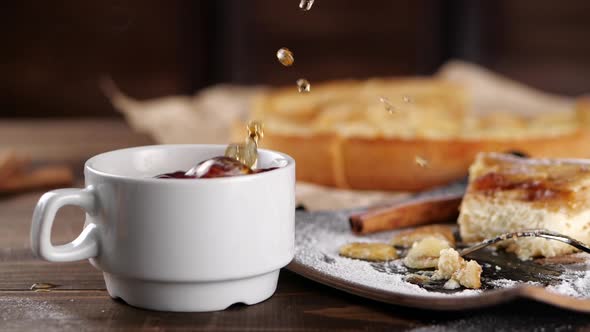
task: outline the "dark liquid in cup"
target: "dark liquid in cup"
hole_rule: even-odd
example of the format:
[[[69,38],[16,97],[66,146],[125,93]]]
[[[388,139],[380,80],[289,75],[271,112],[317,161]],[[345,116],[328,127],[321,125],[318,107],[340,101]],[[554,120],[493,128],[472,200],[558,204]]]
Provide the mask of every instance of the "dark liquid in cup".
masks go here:
[[[194,174],[186,175],[187,171],[176,171],[155,176],[155,178],[170,179],[185,179],[208,178],[228,177],[252,174],[260,173],[276,169],[279,167],[273,167],[253,170],[235,159],[227,157],[215,157],[202,162],[197,166],[197,170]]]

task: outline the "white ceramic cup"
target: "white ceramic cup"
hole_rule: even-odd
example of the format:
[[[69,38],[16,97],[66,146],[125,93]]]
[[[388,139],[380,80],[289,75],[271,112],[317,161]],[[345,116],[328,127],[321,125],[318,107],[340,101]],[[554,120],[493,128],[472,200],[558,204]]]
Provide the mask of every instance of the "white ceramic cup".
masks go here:
[[[259,165],[263,167],[276,165],[277,161],[282,164],[281,168],[257,174],[223,178],[201,179],[155,179],[156,175],[191,168],[195,163],[224,153],[225,145],[159,145],[118,150],[97,155],[85,162],[85,189],[61,189],[48,192],[41,197],[33,215],[31,237],[33,251],[38,256],[49,261],[63,262],[87,259],[97,268],[103,271],[108,292],[113,297],[122,299],[132,306],[165,311],[205,311],[222,310],[235,303],[255,304],[269,298],[275,291],[280,269],[290,262],[294,255],[295,161],[287,155],[267,150],[259,150]],[[86,211],[85,227],[79,237],[66,245],[54,246],[51,242],[51,228],[57,211],[64,205],[78,205]]]

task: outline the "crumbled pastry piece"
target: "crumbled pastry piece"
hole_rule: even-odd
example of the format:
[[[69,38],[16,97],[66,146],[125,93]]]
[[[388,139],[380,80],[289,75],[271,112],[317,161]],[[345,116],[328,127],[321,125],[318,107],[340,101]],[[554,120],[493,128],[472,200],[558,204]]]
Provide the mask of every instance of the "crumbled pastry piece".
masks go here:
[[[448,289],[456,289],[461,287],[460,283],[457,280],[453,279],[449,279],[443,286],[443,288]]]
[[[340,248],[339,253],[342,256],[350,258],[371,261],[386,261],[393,260],[398,258],[396,250],[391,245],[383,243],[365,243],[355,242],[344,245]]]
[[[470,168],[469,184],[460,209],[459,223],[461,238],[468,243],[473,243],[505,233],[530,229],[546,229],[566,235],[588,244],[590,243],[590,161],[567,159],[526,159],[498,153],[480,153]],[[540,238],[525,238],[505,241],[499,244],[517,255],[521,259],[526,260],[536,256],[551,257],[574,252],[575,248],[563,243]]]
[[[458,271],[454,274],[453,279],[457,279],[459,283],[463,286],[467,288],[478,289],[481,287],[481,278],[482,268],[475,260],[470,260]]]
[[[441,250],[450,248],[450,244],[447,240],[438,238],[433,236],[429,236],[413,244],[407,255],[402,262],[409,268],[420,269],[433,268],[438,266],[438,260]]]
[[[419,241],[427,237],[434,237],[448,241],[450,245],[454,247],[455,243],[452,226],[448,225],[428,225],[419,227],[409,230],[400,232],[394,235],[390,243],[395,246],[406,247],[411,247],[414,243]]]
[[[405,278],[406,281],[411,283],[414,284],[424,284],[430,282],[431,278],[430,277],[426,275],[417,274],[411,273],[413,274],[408,274]]]
[[[456,289],[460,285],[468,288],[477,289],[481,287],[481,278],[482,268],[475,260],[465,261],[456,250],[451,248],[441,250],[438,262],[438,268],[435,272],[432,278],[435,280],[448,279],[444,286],[447,289]]]
[[[438,268],[435,272],[433,278],[438,279],[451,279],[454,273],[462,268],[462,266],[464,263],[464,259],[460,256],[458,252],[452,248],[444,249],[440,251],[438,263]]]

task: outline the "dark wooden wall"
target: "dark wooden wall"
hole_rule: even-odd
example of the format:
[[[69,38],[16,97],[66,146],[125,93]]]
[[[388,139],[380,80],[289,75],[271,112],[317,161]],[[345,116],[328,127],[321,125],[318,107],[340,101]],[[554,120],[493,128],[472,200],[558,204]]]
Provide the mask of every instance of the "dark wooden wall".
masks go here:
[[[373,0],[369,1],[335,0],[317,0],[311,10],[305,13],[297,9],[297,1],[250,0],[241,2],[235,1],[225,1],[235,5],[233,16],[229,17],[225,32],[228,45],[223,63],[229,65],[223,79],[247,83],[290,84],[300,77],[306,77],[312,81],[342,78],[425,73],[430,72],[440,56],[438,42],[442,38],[439,15],[441,2],[426,0]],[[273,57],[279,47],[287,47],[295,53],[295,66],[284,71]]]
[[[0,115],[17,116],[82,115],[101,115],[114,113],[98,89],[98,80],[103,75],[110,75],[130,93],[139,97],[151,97],[174,93],[190,93],[202,80],[206,60],[200,49],[206,48],[204,15],[208,15],[201,2],[185,1],[143,1],[139,0],[125,1],[110,0],[94,1],[37,1],[3,1],[0,13],[0,26],[2,46],[0,57]]]
[[[25,0],[4,2],[0,11],[0,36],[2,43],[0,60],[0,116],[90,116],[115,114],[98,89],[98,79],[108,74],[129,94],[141,98],[190,93],[205,86],[220,82],[251,84],[290,84],[301,76],[314,82],[338,78],[398,75],[430,74],[448,58],[461,58],[479,63],[539,88],[572,95],[590,91],[590,0],[555,1],[551,0],[369,0],[317,0],[310,12],[302,12],[297,9],[298,0],[218,0],[212,1],[166,0],[40,1]],[[296,66],[286,69],[279,66],[274,56],[277,49],[286,46],[295,52]]]
[[[506,0],[496,2],[489,8],[490,22],[485,25],[485,42],[482,46],[486,54],[483,62],[491,68],[542,89],[574,95],[590,92],[590,1],[571,1],[539,0],[541,1]]]

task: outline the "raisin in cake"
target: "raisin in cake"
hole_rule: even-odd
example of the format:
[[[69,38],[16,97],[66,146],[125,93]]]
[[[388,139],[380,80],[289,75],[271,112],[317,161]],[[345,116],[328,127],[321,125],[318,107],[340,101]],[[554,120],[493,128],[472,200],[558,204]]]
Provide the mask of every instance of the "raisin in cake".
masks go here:
[[[471,243],[490,238],[502,233],[527,229],[546,229],[567,235],[585,243],[590,243],[590,161],[573,159],[526,159],[504,154],[492,153],[480,153],[470,168],[468,188],[461,205],[459,219],[460,233],[463,241]],[[500,244],[515,253],[522,259],[529,259],[536,256],[550,257],[575,252],[574,248],[564,243],[538,238],[513,239]]]

